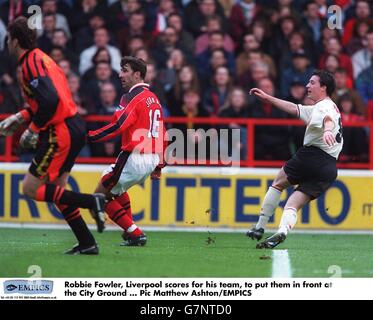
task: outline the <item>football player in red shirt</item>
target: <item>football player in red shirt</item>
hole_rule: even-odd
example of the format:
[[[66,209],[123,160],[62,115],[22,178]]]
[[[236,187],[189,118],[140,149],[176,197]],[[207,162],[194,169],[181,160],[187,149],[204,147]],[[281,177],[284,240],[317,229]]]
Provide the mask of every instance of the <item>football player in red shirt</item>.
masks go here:
[[[6,136],[13,134],[23,123],[29,123],[28,127],[21,136],[20,145],[25,148],[36,148],[36,153],[23,182],[23,193],[36,201],[42,201],[55,203],[74,233],[79,243],[65,253],[69,254],[98,254],[98,248],[94,238],[85,223],[80,214],[79,208],[89,208],[95,215],[104,214],[105,195],[101,194],[90,195],[65,190],[69,174],[76,158],[85,143],[85,124],[79,116],[68,87],[66,79],[62,71],[50,57],[36,47],[36,30],[29,27],[26,17],[18,17],[8,28],[8,44],[9,52],[15,56],[22,68],[22,87],[29,107],[7,118],[0,123],[0,134]]]
[[[150,174],[154,178],[159,179],[161,170],[163,166],[163,159],[165,134],[162,107],[156,95],[149,90],[149,85],[144,82],[146,71],[146,65],[143,60],[128,56],[122,58],[121,65],[120,79],[123,87],[126,92],[121,99],[119,107],[109,124],[97,130],[89,132],[89,140],[93,142],[105,141],[120,135],[122,136],[122,147],[115,164],[110,167],[104,172],[95,192],[105,193],[110,200],[106,205],[105,209],[110,219],[124,229],[123,237],[125,246],[144,246],[147,240],[146,235],[133,223],[130,201],[127,191],[132,185],[143,183]],[[99,228],[103,227],[104,219],[102,219]]]

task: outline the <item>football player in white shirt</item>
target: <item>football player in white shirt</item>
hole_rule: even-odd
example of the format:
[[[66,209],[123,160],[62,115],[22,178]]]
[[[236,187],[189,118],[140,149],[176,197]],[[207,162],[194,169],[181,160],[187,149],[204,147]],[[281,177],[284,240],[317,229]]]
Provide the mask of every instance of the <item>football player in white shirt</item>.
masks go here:
[[[273,248],[285,240],[288,233],[294,226],[297,220],[297,211],[310,201],[318,197],[327,190],[337,177],[336,161],[343,145],[341,117],[338,109],[330,97],[335,88],[334,77],[328,71],[317,70],[312,75],[306,87],[308,98],[315,102],[313,106],[298,105],[272,96],[257,88],[250,89],[250,94],[275,106],[280,109],[301,119],[307,124],[303,145],[291,159],[286,162],[279,172],[272,185],[267,192],[263,201],[258,223],[249,230],[246,235],[252,239],[260,240],[264,233],[265,226],[279,204],[282,191],[291,185],[298,185],[287,201],[282,216],[278,231],[263,241],[257,244],[257,249],[268,248]]]

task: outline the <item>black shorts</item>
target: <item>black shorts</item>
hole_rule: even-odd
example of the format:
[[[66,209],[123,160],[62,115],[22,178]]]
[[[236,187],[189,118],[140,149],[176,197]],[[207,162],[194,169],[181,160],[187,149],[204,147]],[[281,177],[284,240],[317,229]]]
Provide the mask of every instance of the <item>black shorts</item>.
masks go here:
[[[336,159],[319,148],[311,146],[300,148],[294,156],[284,164],[284,168],[288,181],[293,185],[297,185],[299,186],[295,189],[309,195],[313,199],[318,197],[327,190],[337,177]]]
[[[81,149],[85,146],[86,136],[85,122],[77,115],[72,117],[59,124],[50,126],[45,130],[41,131],[39,135],[39,142],[35,156],[29,169],[29,172],[40,179],[47,177],[49,181],[53,181],[65,172],[70,172]]]

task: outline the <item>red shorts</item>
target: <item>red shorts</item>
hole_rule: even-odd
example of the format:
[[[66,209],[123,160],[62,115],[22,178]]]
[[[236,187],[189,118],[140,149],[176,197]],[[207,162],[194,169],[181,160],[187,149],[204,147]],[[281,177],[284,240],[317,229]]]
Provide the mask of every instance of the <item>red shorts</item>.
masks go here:
[[[70,172],[80,151],[85,146],[86,137],[85,122],[77,115],[67,119],[62,123],[53,126],[49,126],[46,130],[40,132],[39,137],[39,142],[35,156],[29,169],[29,172],[36,177],[43,179],[47,176],[49,181],[53,181],[65,172]]]

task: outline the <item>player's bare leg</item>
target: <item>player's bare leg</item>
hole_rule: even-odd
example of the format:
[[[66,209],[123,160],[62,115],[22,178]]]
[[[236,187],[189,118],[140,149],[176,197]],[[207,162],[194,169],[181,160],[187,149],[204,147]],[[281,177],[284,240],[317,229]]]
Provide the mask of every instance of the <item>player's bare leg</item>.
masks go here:
[[[256,225],[251,228],[246,234],[250,238],[254,240],[260,240],[263,236],[265,227],[269,220],[273,215],[279,203],[282,191],[287,188],[290,184],[287,178],[285,171],[281,168],[276,177],[272,185],[268,190],[264,198],[261,209],[260,213],[259,220]]]
[[[48,178],[40,179],[28,172],[25,176],[23,182],[23,187],[22,185],[23,190],[23,194],[31,198],[36,200],[36,196],[38,188],[41,186],[45,184]]]

